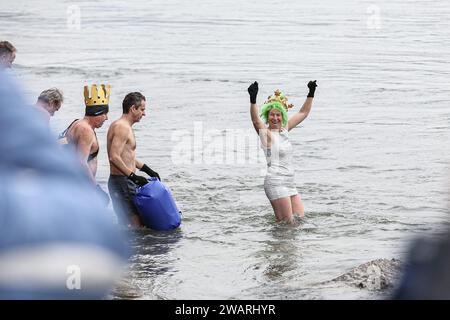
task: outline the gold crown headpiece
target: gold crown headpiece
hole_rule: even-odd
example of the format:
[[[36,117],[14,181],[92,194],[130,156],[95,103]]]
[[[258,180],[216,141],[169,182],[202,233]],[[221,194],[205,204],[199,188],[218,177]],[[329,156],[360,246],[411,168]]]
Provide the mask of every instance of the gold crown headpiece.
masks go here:
[[[102,106],[109,105],[110,93],[110,85],[100,85],[100,88],[97,88],[97,84],[96,86],[95,84],[91,86],[91,97],[89,94],[89,90],[88,86],[84,86],[84,93],[85,103],[86,107],[95,106]]]
[[[294,105],[292,104],[288,104],[288,99],[286,96],[282,95],[281,91],[278,88],[274,93],[274,95],[269,96],[267,100],[264,104],[270,103],[273,102],[279,102],[283,105],[287,112],[289,110],[287,109],[294,107]]]

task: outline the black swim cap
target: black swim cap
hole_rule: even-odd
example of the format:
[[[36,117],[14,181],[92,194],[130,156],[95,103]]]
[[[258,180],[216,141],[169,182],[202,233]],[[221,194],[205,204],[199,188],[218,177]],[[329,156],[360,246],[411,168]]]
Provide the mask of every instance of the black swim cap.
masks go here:
[[[96,116],[104,114],[109,112],[109,106],[107,105],[96,105],[94,106],[87,106],[85,110],[85,116]]]

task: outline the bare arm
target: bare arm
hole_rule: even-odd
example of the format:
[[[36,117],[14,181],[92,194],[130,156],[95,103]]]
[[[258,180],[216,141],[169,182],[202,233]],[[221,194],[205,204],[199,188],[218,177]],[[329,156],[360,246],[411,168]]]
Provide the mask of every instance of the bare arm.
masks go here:
[[[136,159],[135,162],[135,167],[138,169],[142,169],[142,168],[144,164],[144,163],[141,162]]]
[[[81,158],[83,167],[84,167],[91,181],[96,185],[96,180],[88,164],[88,159],[92,146],[95,141],[95,137],[93,131],[89,128],[83,127],[79,127],[74,133],[74,139],[76,143],[77,152],[78,152]]]
[[[266,129],[265,128],[265,126],[258,113],[258,109],[256,104],[251,104],[250,109],[250,113],[252,122],[255,129],[258,134],[259,134],[260,130]]]
[[[315,81],[310,81],[307,85],[308,89],[309,87],[309,92],[305,101],[302,107],[299,111],[299,112],[294,115],[289,119],[288,124],[288,131],[289,131],[294,128],[300,123],[309,115],[312,105],[312,103],[317,85],[317,80],[313,80]]]
[[[294,128],[304,120],[309,115],[312,105],[313,98],[312,97],[308,97],[305,101],[299,112],[295,114],[289,119],[288,124],[288,129],[289,131]]]
[[[271,139],[271,135],[270,130],[267,129],[259,116],[257,106],[256,104],[251,104],[250,111],[253,125],[256,131],[260,138],[261,142],[263,146],[268,147],[270,144]]]
[[[256,99],[259,88],[258,89],[258,84],[256,81],[249,86],[248,90],[250,97],[250,113],[253,125],[257,133],[258,134],[263,145],[267,147],[270,142],[270,131],[266,129],[266,128],[258,113],[258,108],[256,104]]]
[[[135,168],[128,168],[121,156],[124,150],[126,143],[128,139],[129,129],[125,127],[118,126],[115,131],[113,136],[111,140],[111,143],[109,151],[109,161],[120,171],[126,176],[128,176],[135,171]]]

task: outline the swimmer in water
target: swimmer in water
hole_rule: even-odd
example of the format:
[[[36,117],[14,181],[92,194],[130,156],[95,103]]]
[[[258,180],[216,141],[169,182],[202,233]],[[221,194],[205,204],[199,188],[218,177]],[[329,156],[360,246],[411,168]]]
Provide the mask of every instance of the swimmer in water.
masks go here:
[[[286,101],[289,100],[278,89],[263,105],[259,114],[256,102],[258,90],[258,84],[256,81],[247,88],[250,95],[250,113],[253,125],[260,138],[267,162],[267,173],[264,182],[264,189],[274,211],[277,221],[286,221],[292,224],[295,216],[304,217],[304,207],[300,196],[297,191],[295,184],[295,173],[292,164],[292,146],[289,140],[289,136],[288,132],[306,119],[311,109],[315,91],[317,85],[315,80],[308,83],[309,92],[305,101],[300,110],[289,118],[287,110],[294,106]]]
[[[90,97],[88,85],[84,87],[85,107],[85,115],[83,119],[76,120],[66,129],[66,133],[67,142],[75,146],[81,158],[82,165],[86,168],[86,172],[106,205],[109,203],[109,195],[96,183],[96,177],[99,148],[99,144],[95,130],[101,127],[108,118],[109,107],[110,89],[110,85],[102,85],[98,87],[93,84]]]

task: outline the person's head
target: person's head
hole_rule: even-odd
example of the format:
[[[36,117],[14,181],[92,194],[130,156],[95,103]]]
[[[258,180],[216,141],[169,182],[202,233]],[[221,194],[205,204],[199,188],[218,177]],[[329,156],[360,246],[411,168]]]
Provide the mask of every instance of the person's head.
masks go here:
[[[55,88],[49,88],[51,89],[44,90],[39,96],[37,100],[37,104],[41,106],[44,109],[52,116],[60,109],[64,99],[63,94],[59,89]]]
[[[16,55],[16,49],[10,42],[6,41],[0,41],[0,67],[7,68],[11,68],[12,64],[15,59]]]
[[[100,85],[98,88],[97,85],[92,85],[91,90],[91,95],[89,95],[89,90],[88,86],[84,86],[85,107],[85,115],[89,120],[89,121],[94,128],[100,128],[103,124],[108,118],[109,107],[110,89],[110,85]]]
[[[124,99],[122,104],[123,110],[123,114],[125,114],[130,115],[133,121],[135,122],[139,122],[144,115],[145,117],[146,99],[144,95],[143,95],[139,92],[133,92],[128,94],[127,94]]]
[[[102,126],[107,119],[108,121],[108,114],[107,112],[96,116],[86,116],[90,118],[90,122],[93,126],[94,128],[98,128],[102,127]]]
[[[288,104],[288,98],[282,94],[280,90],[276,90],[273,95],[268,97],[268,100],[264,104],[261,109],[260,115],[264,122],[269,125],[269,129],[273,130],[282,128],[286,126],[288,121],[288,115],[287,110],[293,106],[292,104]]]
[[[286,126],[288,121],[288,117],[287,112],[282,103],[278,102],[271,102],[263,105],[261,109],[261,117],[271,130],[277,129],[281,129],[281,128]]]

